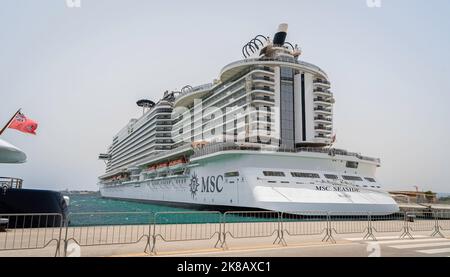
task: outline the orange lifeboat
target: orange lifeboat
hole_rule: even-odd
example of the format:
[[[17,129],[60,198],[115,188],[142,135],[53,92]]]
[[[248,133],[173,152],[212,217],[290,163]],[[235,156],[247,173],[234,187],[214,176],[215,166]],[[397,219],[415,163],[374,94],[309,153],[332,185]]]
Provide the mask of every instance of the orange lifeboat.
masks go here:
[[[185,160],[183,156],[182,158],[178,158],[180,159],[173,160],[169,162],[169,166],[173,166],[185,163]]]
[[[156,167],[156,169],[159,169],[164,168],[168,166],[168,163],[166,162],[165,162],[158,164]]]

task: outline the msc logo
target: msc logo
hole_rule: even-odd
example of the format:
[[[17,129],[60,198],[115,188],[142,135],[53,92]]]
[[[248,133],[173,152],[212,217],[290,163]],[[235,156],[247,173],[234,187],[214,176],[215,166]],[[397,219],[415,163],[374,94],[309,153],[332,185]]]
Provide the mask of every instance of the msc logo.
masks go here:
[[[223,190],[223,182],[224,178],[221,174],[217,176],[213,176],[201,177],[201,188],[200,192],[205,193],[212,193],[216,192],[221,193]],[[199,177],[194,173],[191,178],[190,186],[190,190],[192,198],[196,196],[200,186]]]
[[[192,174],[190,186],[190,190],[192,198],[194,198],[196,196],[198,189],[199,186],[197,174],[196,176],[195,172],[193,176]]]

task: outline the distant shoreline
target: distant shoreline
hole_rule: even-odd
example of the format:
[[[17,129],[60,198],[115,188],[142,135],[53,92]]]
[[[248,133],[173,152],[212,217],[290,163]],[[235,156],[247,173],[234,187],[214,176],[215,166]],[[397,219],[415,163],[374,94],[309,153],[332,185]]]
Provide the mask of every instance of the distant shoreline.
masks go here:
[[[80,191],[76,190],[72,191],[65,190],[63,191],[59,191],[64,195],[99,195],[100,192],[98,191]]]

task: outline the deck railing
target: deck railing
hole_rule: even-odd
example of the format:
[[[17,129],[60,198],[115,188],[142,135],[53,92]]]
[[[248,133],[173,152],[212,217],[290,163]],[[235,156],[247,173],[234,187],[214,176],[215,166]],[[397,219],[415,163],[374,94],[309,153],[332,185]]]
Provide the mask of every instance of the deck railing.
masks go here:
[[[8,177],[0,177],[0,188],[8,188],[21,189],[23,184],[23,180],[18,178]]]
[[[357,159],[380,163],[380,159],[363,156],[357,153],[349,152],[345,150],[332,148],[303,147],[296,148],[288,147],[280,147],[269,145],[245,145],[240,145],[233,143],[217,143],[215,144],[210,144],[200,149],[195,149],[192,158],[196,158],[218,152],[225,151],[243,150],[250,151],[270,151],[279,152],[298,153],[302,152],[321,153],[325,153],[331,156],[339,155],[346,156],[351,156],[359,158]]]

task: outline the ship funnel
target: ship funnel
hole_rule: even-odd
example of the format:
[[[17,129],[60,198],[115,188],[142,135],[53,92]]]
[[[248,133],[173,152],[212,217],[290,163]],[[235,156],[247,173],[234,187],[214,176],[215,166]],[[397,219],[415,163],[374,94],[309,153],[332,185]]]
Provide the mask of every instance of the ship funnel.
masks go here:
[[[278,30],[274,37],[273,42],[274,46],[275,45],[281,46],[284,45],[287,34],[288,26],[288,24],[284,23],[283,23],[279,25]]]

